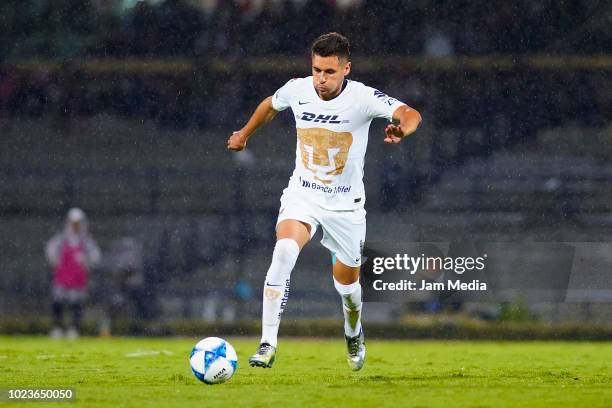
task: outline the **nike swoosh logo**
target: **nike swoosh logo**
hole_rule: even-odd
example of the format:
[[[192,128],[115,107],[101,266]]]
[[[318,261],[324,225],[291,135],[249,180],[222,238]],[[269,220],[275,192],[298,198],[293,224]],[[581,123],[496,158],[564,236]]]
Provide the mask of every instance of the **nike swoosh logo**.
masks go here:
[[[309,101],[306,102],[298,101],[299,105],[302,105],[310,103]]]

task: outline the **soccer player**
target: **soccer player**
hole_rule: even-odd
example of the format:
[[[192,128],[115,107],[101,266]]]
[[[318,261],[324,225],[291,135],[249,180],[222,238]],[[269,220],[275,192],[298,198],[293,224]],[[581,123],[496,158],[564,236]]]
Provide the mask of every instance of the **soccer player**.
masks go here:
[[[314,235],[319,226],[323,231],[322,245],[329,249],[332,256],[334,286],[342,298],[348,364],[353,371],[361,369],[365,360],[365,341],[360,319],[362,307],[361,288],[359,281],[361,253],[366,231],[363,170],[370,123],[375,118],[385,118],[396,122],[386,126],[384,142],[392,144],[400,142],[416,130],[421,121],[421,115],[415,110],[382,92],[356,81],[346,79],[351,69],[349,42],[343,35],[332,32],[315,39],[311,49],[312,76],[290,80],[273,95],[263,100],[243,128],[233,133],[227,142],[227,148],[232,151],[244,150],[250,137],[258,128],[274,119],[277,113],[291,107],[295,118],[297,134],[296,161],[295,169],[283,194],[276,227],[277,240],[263,290],[262,335],[259,349],[249,360],[250,365],[269,368],[274,364],[280,319],[289,294],[291,272],[301,250]]]

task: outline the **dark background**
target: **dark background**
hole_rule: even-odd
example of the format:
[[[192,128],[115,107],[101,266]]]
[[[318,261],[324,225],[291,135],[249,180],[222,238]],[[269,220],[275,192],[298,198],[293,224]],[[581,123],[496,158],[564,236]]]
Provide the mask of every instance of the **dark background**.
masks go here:
[[[293,169],[295,139],[291,113],[284,113],[252,138],[247,152],[236,156],[225,151],[225,140],[243,124],[258,103],[291,78],[309,75],[309,43],[320,34],[334,29],[350,37],[354,64],[351,78],[375,87],[420,110],[424,120],[419,132],[397,147],[383,144],[384,121],[373,122],[366,165],[368,240],[418,241],[609,242],[612,220],[611,124],[612,6],[607,1],[323,1],[221,1],[5,0],[0,8],[0,318],[46,316],[51,272],[43,256],[44,243],[61,227],[68,208],[79,206],[89,215],[91,232],[102,248],[104,261],[93,275],[87,320],[99,321],[113,298],[120,299],[119,315],[127,319],[150,320],[185,318],[211,321],[259,318],[260,290],[272,250],[279,197]],[[434,296],[406,304],[372,304],[366,308],[366,320],[400,322],[417,314],[453,313],[471,318],[610,323],[611,292],[585,283],[583,295],[557,303],[518,299],[511,303],[463,302],[447,304]],[[340,317],[340,308],[332,285],[328,254],[314,241],[305,251],[295,269],[287,319]],[[142,282],[135,293],[123,290],[113,260],[123,237],[133,237],[142,247]],[[598,250],[591,260],[605,280],[612,260],[607,250]]]

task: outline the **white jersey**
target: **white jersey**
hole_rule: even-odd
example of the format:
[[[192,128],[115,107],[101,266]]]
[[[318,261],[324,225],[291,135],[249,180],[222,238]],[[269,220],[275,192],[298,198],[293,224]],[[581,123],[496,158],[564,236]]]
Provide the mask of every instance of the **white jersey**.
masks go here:
[[[363,183],[364,159],[367,146],[369,127],[372,120],[378,117],[391,120],[394,112],[403,103],[359,82],[347,80],[340,95],[329,101],[322,100],[318,95],[314,86],[312,77],[291,79],[273,95],[272,107],[278,112],[290,107],[294,113],[297,133],[296,166],[286,191],[299,193],[304,198],[326,209],[335,211],[353,210],[364,206],[365,196]]]

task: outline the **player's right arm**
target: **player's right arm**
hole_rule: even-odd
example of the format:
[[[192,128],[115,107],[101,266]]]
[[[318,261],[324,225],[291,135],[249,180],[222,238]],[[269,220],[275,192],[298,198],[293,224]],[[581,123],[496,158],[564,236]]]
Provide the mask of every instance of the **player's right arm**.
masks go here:
[[[268,123],[277,115],[278,111],[273,108],[272,97],[271,95],[262,101],[256,109],[244,127],[231,135],[227,142],[227,148],[232,151],[240,151],[244,149],[250,136],[259,128],[265,124]]]

